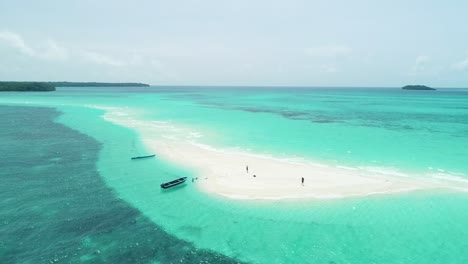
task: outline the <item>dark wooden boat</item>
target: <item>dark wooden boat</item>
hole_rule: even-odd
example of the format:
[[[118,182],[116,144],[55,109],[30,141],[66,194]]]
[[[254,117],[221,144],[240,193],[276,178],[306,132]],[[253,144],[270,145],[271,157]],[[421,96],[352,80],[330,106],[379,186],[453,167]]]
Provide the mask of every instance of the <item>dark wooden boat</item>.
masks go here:
[[[130,158],[133,160],[138,159],[148,158],[156,156],[154,155],[156,154],[151,154],[153,155],[141,156],[134,157]]]
[[[184,183],[186,181],[187,177],[183,177],[172,181],[161,184],[161,188],[165,189],[176,186],[177,185]]]

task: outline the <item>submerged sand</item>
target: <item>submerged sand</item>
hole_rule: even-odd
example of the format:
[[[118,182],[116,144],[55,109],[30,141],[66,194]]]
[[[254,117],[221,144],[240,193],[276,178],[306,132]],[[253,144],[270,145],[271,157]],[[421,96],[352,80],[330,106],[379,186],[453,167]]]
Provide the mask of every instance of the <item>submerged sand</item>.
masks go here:
[[[103,117],[112,122],[135,129],[139,132],[145,145],[162,159],[195,171],[198,178],[194,182],[200,189],[209,193],[236,199],[277,199],[310,198],[323,199],[395,193],[432,189],[455,189],[453,184],[442,181],[420,177],[408,177],[402,174],[394,173],[388,173],[363,169],[320,164],[306,161],[294,161],[263,156],[255,155],[245,152],[230,150],[222,150],[199,144],[191,140],[183,140],[179,138],[170,136],[172,127],[162,122],[151,122],[129,118],[123,113],[114,109],[104,108],[108,113]]]

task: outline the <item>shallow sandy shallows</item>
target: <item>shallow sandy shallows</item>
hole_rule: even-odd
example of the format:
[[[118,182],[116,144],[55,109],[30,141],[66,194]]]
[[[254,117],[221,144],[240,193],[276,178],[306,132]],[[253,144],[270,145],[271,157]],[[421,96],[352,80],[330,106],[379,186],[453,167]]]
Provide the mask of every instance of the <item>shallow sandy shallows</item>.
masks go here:
[[[95,107],[109,111],[103,116],[106,120],[135,129],[139,132],[145,145],[153,152],[163,159],[194,170],[199,177],[195,182],[203,191],[236,199],[276,199],[309,198],[322,199],[404,192],[418,190],[444,188],[453,189],[450,184],[429,179],[411,177],[361,169],[325,165],[306,162],[294,162],[284,159],[278,159],[229,150],[219,150],[206,146],[194,143],[190,140],[172,136],[174,132],[180,130],[164,122],[136,120],[128,117],[124,110]],[[305,185],[300,182],[303,176]],[[248,173],[245,166],[249,168]]]

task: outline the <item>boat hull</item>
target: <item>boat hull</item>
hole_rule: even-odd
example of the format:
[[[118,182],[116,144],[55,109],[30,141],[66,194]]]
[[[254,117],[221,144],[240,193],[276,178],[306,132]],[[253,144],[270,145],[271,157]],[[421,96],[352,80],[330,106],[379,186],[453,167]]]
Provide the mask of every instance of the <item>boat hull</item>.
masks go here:
[[[161,188],[166,189],[179,185],[185,182],[186,181],[187,177],[183,177],[172,181],[161,184]]]
[[[142,156],[133,157],[131,158],[132,160],[141,159],[155,157],[155,154],[152,155]]]

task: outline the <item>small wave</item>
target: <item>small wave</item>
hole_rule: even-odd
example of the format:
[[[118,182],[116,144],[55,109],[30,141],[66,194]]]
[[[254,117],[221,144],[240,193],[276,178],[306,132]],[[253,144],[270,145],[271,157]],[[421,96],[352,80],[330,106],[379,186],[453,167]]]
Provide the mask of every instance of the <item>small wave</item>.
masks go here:
[[[275,200],[296,199],[337,199],[346,197],[345,195],[335,194],[329,194],[325,195],[313,194],[295,195],[273,196],[253,196],[245,195],[231,194],[219,193],[219,195],[232,199],[241,200]]]
[[[390,167],[385,167],[367,166],[359,166],[361,167],[356,167],[359,169],[374,173],[375,173],[392,176],[405,177],[409,177],[409,175],[398,170],[398,169]]]
[[[200,138],[204,136],[201,134],[202,133],[197,132],[189,132],[189,136],[187,137],[192,138]]]
[[[468,184],[468,179],[463,177],[452,175],[454,174],[443,174],[440,173],[436,174],[430,174],[429,176],[433,177],[432,178],[444,180],[449,181],[453,181]]]
[[[349,170],[358,170],[358,168],[346,166],[339,165],[335,167],[337,168]]]
[[[128,116],[128,114],[123,112],[113,112],[114,115],[119,116]]]
[[[177,137],[169,135],[164,135],[160,137],[171,140],[176,140],[177,138]]]
[[[170,122],[166,121],[151,121],[151,123],[156,124],[167,124]]]
[[[267,195],[263,196],[256,196],[233,194],[219,193],[219,195],[229,198],[239,200],[282,200],[295,199],[293,200],[300,199],[337,199],[368,196],[377,195],[383,195],[397,193],[415,191],[420,190],[423,188],[415,187],[409,187],[388,191],[379,191],[371,192],[360,194],[340,194],[336,193],[322,194],[313,194],[309,193],[305,194],[290,195],[276,196],[271,196]],[[468,189],[466,190],[463,189],[463,191],[468,191]]]

